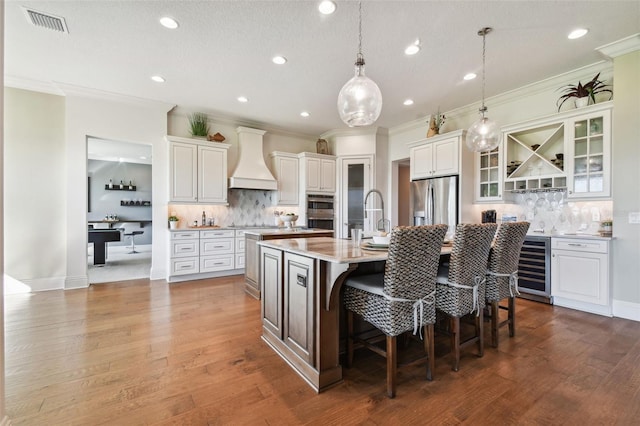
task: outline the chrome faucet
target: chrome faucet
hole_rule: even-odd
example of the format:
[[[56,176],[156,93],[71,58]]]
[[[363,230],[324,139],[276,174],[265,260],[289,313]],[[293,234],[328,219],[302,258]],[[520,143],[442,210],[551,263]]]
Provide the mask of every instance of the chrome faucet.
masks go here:
[[[381,229],[386,232],[388,229],[386,225],[387,221],[385,221],[384,214],[384,202],[382,193],[376,189],[371,189],[366,193],[364,200],[364,218],[367,219],[367,201],[370,194],[375,193],[380,197],[381,204],[382,218],[381,220],[377,222],[376,226],[377,230]]]

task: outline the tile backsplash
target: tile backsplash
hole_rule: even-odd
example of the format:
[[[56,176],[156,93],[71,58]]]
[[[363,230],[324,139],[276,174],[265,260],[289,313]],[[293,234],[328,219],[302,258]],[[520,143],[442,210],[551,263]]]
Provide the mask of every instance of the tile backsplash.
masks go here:
[[[531,223],[530,231],[544,232],[545,234],[582,232],[589,233],[598,233],[601,221],[612,218],[613,210],[611,201],[573,201],[566,198],[566,191],[550,191],[548,192],[525,192],[514,195],[511,203],[474,205],[474,209],[477,213],[477,220],[480,221],[481,211],[489,209],[496,209],[498,221],[505,215],[515,215],[518,220],[525,220]]]
[[[298,207],[282,207],[274,206],[272,198],[275,192],[262,190],[234,189],[228,191],[228,206],[206,205],[181,205],[173,204],[168,206],[167,218],[173,211],[180,219],[179,227],[185,227],[193,224],[195,219],[200,226],[203,210],[208,218],[213,217],[216,225],[225,227],[234,226],[275,226],[274,211],[283,211],[287,213],[298,213]]]

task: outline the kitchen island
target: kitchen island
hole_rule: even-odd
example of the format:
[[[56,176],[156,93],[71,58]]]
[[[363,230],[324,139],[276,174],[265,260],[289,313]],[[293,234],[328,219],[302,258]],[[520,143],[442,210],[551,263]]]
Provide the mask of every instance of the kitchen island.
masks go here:
[[[349,240],[322,237],[306,239],[267,240],[258,242],[260,253],[260,272],[259,276],[262,292],[261,312],[263,325],[263,339],[299,374],[318,392],[322,391],[342,381],[342,368],[339,361],[339,336],[340,288],[347,277],[351,274],[376,271],[382,271],[388,255],[387,251],[370,251],[355,245]],[[451,247],[444,247],[442,253],[449,254]]]
[[[329,237],[333,236],[333,230],[300,228],[296,227],[290,228],[248,229],[244,231],[245,241],[245,292],[255,298],[260,300],[261,292],[258,279],[259,273],[259,262],[257,242],[266,240],[298,238]]]

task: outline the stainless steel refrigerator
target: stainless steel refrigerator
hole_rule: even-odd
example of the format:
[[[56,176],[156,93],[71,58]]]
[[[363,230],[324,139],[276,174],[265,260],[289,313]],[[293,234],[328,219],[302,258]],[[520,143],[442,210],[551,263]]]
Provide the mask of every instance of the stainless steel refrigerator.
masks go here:
[[[413,216],[413,225],[444,224],[449,225],[448,236],[452,236],[455,232],[455,228],[458,222],[458,176],[447,176],[449,177],[436,178],[414,181],[411,182],[411,209]]]

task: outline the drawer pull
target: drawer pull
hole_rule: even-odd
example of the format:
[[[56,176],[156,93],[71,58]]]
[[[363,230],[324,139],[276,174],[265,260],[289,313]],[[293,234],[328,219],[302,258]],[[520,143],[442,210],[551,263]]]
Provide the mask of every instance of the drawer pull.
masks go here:
[[[181,264],[180,269],[189,269],[192,267],[189,265],[182,265]]]
[[[578,247],[586,247],[586,245],[585,244],[573,243],[568,243],[569,246]]]
[[[224,265],[224,262],[215,262],[214,265]]]
[[[224,248],[226,247],[221,245],[218,245],[214,246],[214,248]]]
[[[192,249],[189,247],[184,247],[179,249],[182,251],[189,251]]]

